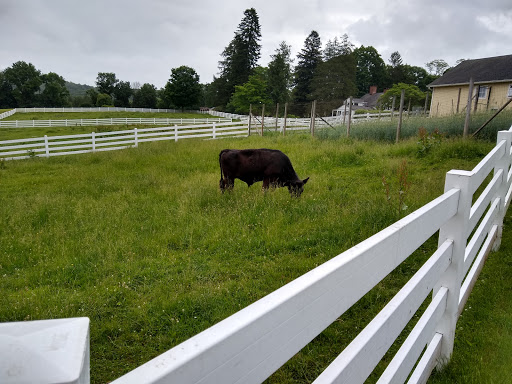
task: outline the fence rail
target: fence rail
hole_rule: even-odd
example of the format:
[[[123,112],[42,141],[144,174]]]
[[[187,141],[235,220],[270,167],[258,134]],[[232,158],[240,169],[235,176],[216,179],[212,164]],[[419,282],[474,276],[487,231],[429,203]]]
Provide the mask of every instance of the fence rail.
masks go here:
[[[451,171],[446,174],[445,193],[392,225],[222,321],[114,381],[115,384],[155,383],[261,383],[353,305],[439,230],[438,248],[397,294],[322,373],[314,383],[363,383],[432,291],[432,300],[379,379],[378,383],[402,383],[410,376],[408,383],[425,383],[435,365],[445,364],[451,356],[457,320],[490,251],[499,247],[504,217],[512,196],[511,144],[512,129],[498,133],[497,146],[471,171]]]
[[[26,120],[4,121],[0,121],[0,128],[17,128],[40,127],[64,127],[87,126],[123,125],[133,125],[137,124],[142,125],[158,125],[181,124],[209,124],[215,122],[225,122],[232,121],[232,119],[218,118],[140,118],[101,118],[97,119],[75,119],[53,120]]]
[[[12,109],[12,110],[7,111],[0,114],[0,120],[12,115],[15,113],[16,113],[16,109]]]
[[[43,107],[39,108],[33,107],[35,108],[16,108],[15,111],[19,113],[32,113],[59,112],[123,112],[132,112],[155,113],[162,112],[167,113],[171,113],[182,112],[174,109],[162,109],[140,108],[111,107],[63,107],[59,108],[51,107]],[[197,110],[192,112],[197,113]]]
[[[110,132],[94,132],[87,134],[52,136],[47,136],[36,138],[21,139],[0,141],[0,160],[11,160],[24,159],[32,157],[47,157],[105,151],[116,150],[131,147],[137,147],[139,143],[154,141],[169,140],[177,141],[182,139],[195,138],[218,138],[228,136],[234,137],[241,136],[247,136],[248,132],[246,124],[241,123],[212,123],[204,125],[175,126],[114,131]]]

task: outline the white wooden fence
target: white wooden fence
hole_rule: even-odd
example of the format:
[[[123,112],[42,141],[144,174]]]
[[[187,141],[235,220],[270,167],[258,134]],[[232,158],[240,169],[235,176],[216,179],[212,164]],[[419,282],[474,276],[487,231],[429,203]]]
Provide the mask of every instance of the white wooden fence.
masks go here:
[[[12,109],[12,110],[7,111],[0,114],[0,120],[12,115],[15,113],[16,113],[16,109]]]
[[[176,140],[194,138],[218,138],[228,136],[248,136],[247,126],[243,123],[228,123],[213,123],[202,125],[179,126],[137,129],[106,132],[93,132],[89,134],[66,135],[60,136],[47,136],[35,138],[20,139],[0,141],[0,160],[7,160],[24,159],[32,157],[46,157],[115,150],[131,147],[137,147],[139,143],[164,140]]]
[[[0,121],[0,128],[17,128],[40,127],[64,127],[87,126],[125,125],[158,125],[181,124],[209,124],[215,122],[225,122],[232,121],[232,119],[218,118],[135,118],[98,118],[94,119],[74,119],[52,120],[26,120]]]
[[[126,112],[130,112],[159,113],[157,112],[171,113],[182,112],[174,109],[162,109],[140,108],[111,107],[57,107],[41,107],[39,108],[16,108],[15,111],[19,113],[24,113],[57,112],[55,113],[64,112]]]
[[[499,132],[496,147],[471,171],[449,171],[446,177],[445,191],[441,196],[380,232],[231,316],[114,381],[115,384],[186,383],[261,383],[347,310],[439,230],[438,249],[397,294],[325,370],[314,383],[363,383],[427,297],[432,291],[432,300],[380,378],[378,383],[403,383],[411,373],[408,383],[425,383],[435,365],[444,364],[452,354],[456,323],[490,251],[499,247],[504,215],[511,201],[511,151],[512,129]],[[493,178],[482,186],[483,192],[474,196],[491,172]]]

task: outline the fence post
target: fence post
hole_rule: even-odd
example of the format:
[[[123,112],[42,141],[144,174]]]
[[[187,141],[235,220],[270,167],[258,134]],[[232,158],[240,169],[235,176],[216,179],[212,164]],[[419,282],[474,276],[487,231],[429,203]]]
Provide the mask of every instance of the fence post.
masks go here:
[[[138,147],[138,137],[137,132],[138,134],[137,128],[134,128],[134,147]]]
[[[277,131],[278,125],[278,121],[279,107],[279,103],[277,103],[276,108],[276,115],[275,128],[276,133]]]
[[[250,104],[249,113],[248,130],[248,135],[249,137],[251,133],[252,113],[252,104]]]
[[[213,139],[216,139],[216,123],[213,123],[212,127],[214,128],[212,130],[213,134]]]
[[[469,131],[469,126],[471,111],[472,94],[473,94],[474,81],[472,77],[471,76],[470,80],[468,92],[468,100],[466,108],[466,113],[464,126],[463,131],[463,137],[467,139]]]
[[[400,103],[399,112],[399,116],[397,128],[396,133],[396,143],[398,143],[400,138],[401,132],[402,120],[403,116],[403,112],[405,93],[405,89],[402,89],[401,92]]]
[[[287,115],[288,103],[285,103],[284,111],[283,128],[283,136],[285,136],[286,127],[287,119]]]
[[[49,146],[48,139],[47,135],[44,135],[45,149],[46,157],[49,157]]]
[[[347,137],[351,136],[350,135],[351,122],[352,116],[352,96],[350,96],[349,101],[348,121],[347,128]]]
[[[91,133],[92,143],[92,150],[94,153],[96,149],[95,136],[95,132],[93,132]]]
[[[497,144],[504,140],[506,141],[505,152],[502,158],[498,160],[494,170],[495,175],[500,169],[503,171],[501,183],[496,193],[500,198],[499,211],[495,219],[493,224],[497,225],[498,230],[496,239],[493,246],[493,250],[497,251],[501,245],[501,241],[504,217],[507,208],[505,199],[508,191],[508,185],[507,180],[509,167],[511,163],[510,151],[512,139],[512,131],[498,131]]]
[[[178,140],[178,128],[177,124],[175,124],[174,129],[175,138],[175,142],[179,141]]]
[[[447,239],[453,240],[453,247],[451,263],[447,269],[436,284],[433,291],[433,298],[442,286],[448,289],[446,308],[443,316],[436,327],[436,332],[443,335],[440,356],[437,366],[440,370],[449,360],[453,351],[455,332],[458,316],[459,295],[463,278],[465,252],[467,241],[467,231],[469,220],[473,194],[471,188],[471,172],[464,171],[453,170],[447,173],[445,181],[445,192],[454,189],[460,190],[457,212],[451,219],[440,228],[439,239],[438,245],[442,245]]]

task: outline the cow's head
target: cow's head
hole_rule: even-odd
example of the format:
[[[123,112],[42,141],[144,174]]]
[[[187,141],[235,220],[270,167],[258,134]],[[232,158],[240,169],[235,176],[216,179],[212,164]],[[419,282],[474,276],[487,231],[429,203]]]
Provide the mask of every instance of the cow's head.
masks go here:
[[[304,185],[306,184],[309,179],[309,176],[307,179],[301,180],[291,181],[287,183],[286,184],[289,190],[290,194],[294,197],[300,197],[304,189]]]

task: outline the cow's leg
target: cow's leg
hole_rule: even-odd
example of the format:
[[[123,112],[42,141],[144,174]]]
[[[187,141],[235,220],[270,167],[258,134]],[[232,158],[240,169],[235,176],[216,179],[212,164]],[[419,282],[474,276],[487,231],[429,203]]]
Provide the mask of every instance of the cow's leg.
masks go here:
[[[269,189],[270,181],[270,179],[268,178],[264,178],[263,181],[262,190],[265,191]]]
[[[230,191],[233,190],[234,186],[234,179],[233,179],[226,176],[222,179],[221,178],[219,184],[221,191],[223,194],[226,190]]]

